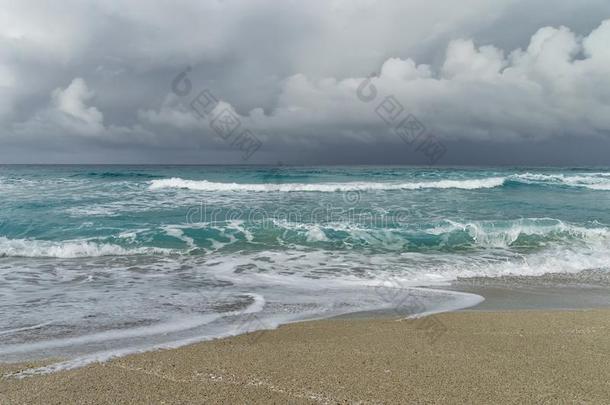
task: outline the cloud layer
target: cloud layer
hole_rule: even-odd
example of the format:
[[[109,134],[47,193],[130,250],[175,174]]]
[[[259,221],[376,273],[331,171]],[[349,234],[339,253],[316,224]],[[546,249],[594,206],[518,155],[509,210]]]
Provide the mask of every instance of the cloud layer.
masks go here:
[[[596,149],[610,140],[610,22],[598,18],[610,11],[610,5],[600,1],[558,2],[552,18],[540,2],[468,0],[457,5],[439,1],[377,2],[367,0],[294,2],[233,0],[168,2],[106,1],[95,5],[72,1],[48,7],[31,1],[8,2],[0,10],[0,162],[142,162],[239,163],[242,155],[210,125],[210,118],[225,109],[240,121],[240,130],[250,129],[263,144],[250,162],[332,163],[334,154],[337,163],[422,163],[412,154],[395,155],[395,150],[406,146],[392,129],[399,121],[388,123],[388,102],[401,111],[400,118],[412,113],[434,136],[449,146],[448,162],[481,163],[495,160],[462,151],[466,143],[489,151],[498,145],[566,145],[557,155],[561,161],[575,142]],[[202,117],[192,110],[191,101],[206,88],[220,101],[210,117]],[[180,95],[172,91],[172,80],[189,65],[190,92]],[[363,82],[377,97],[364,101],[358,94]]]

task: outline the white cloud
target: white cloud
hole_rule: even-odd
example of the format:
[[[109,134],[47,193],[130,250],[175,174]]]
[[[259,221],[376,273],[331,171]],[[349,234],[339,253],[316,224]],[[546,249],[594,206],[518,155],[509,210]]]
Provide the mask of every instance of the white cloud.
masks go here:
[[[497,79],[502,70],[507,64],[502,50],[491,46],[483,46],[477,49],[471,40],[455,40],[450,43],[446,54],[446,58],[442,68],[443,77],[450,80],[454,79],[489,80]]]
[[[583,42],[585,51],[587,56],[601,63],[610,61],[610,47],[608,47],[608,39],[610,36],[610,20],[606,20],[593,32]]]
[[[38,139],[44,144],[50,141],[51,143],[66,142],[77,139],[87,139],[102,142],[118,144],[125,143],[143,144],[155,142],[155,136],[137,124],[130,126],[108,125],[104,124],[104,115],[97,107],[91,104],[95,97],[95,93],[82,78],[74,78],[66,88],[57,88],[51,92],[47,105],[40,109],[27,120],[13,124],[11,134],[14,142],[15,138],[34,143]]]
[[[567,28],[543,27],[534,34],[525,50],[517,49],[506,56],[502,50],[490,45],[477,47],[471,39],[455,39],[448,44],[444,60],[438,69],[408,59],[390,58],[381,65],[379,75],[370,81],[378,91],[377,99],[370,103],[362,102],[355,93],[365,77],[340,79],[330,78],[312,79],[300,73],[282,80],[276,106],[266,114],[261,107],[239,117],[244,125],[288,142],[317,142],[330,134],[372,142],[390,137],[389,127],[374,111],[384,97],[393,96],[405,107],[405,113],[413,113],[437,136],[448,139],[506,140],[524,138],[544,138],[572,133],[583,135],[610,134],[610,66],[604,63],[608,51],[600,43],[610,43],[610,31],[607,21],[585,37],[580,38]],[[38,116],[36,121],[50,120],[75,132],[98,134],[106,132],[101,111],[89,104],[94,95],[82,78],[75,78],[67,88],[53,90],[51,109]],[[186,100],[171,94],[165,98],[160,109],[140,109],[137,114],[139,122],[151,132],[159,132],[159,128],[172,128],[213,139],[207,120],[198,118]],[[155,136],[156,142],[171,143],[176,138]],[[228,107],[236,114],[234,106],[223,101],[219,107]],[[597,87],[597,92],[585,91]],[[584,49],[585,58],[579,57]]]
[[[52,92],[53,105],[58,111],[65,114],[70,117],[80,121],[86,125],[95,128],[101,128],[103,125],[103,115],[95,106],[87,106],[86,102],[90,100],[94,97],[95,93],[88,88],[85,82],[82,78],[75,78],[68,87],[64,89],[59,88]]]
[[[569,134],[584,135],[610,135],[610,65],[604,62],[608,54],[607,48],[599,44],[610,43],[609,19],[583,39],[566,28],[544,27],[534,34],[526,50],[517,49],[507,57],[502,50],[492,46],[476,47],[472,40],[454,40],[448,46],[444,62],[435,73],[430,65],[417,65],[413,60],[389,59],[381,66],[380,75],[371,80],[379,94],[374,103],[365,104],[356,97],[356,88],[365,78],[332,79],[310,79],[303,75],[295,75],[284,82],[277,107],[259,128],[273,128],[280,132],[303,132],[302,127],[321,127],[351,129],[355,131],[367,124],[383,130],[385,125],[373,111],[384,96],[392,95],[410,112],[418,116],[436,135],[449,139],[464,139],[501,140],[525,138],[544,138]],[[586,57],[579,57],[584,45]]]

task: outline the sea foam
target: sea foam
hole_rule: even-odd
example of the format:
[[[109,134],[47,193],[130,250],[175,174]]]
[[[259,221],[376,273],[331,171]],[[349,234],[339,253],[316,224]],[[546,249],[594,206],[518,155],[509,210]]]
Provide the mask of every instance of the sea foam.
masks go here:
[[[332,192],[384,190],[388,191],[397,190],[440,189],[459,189],[470,190],[499,187],[505,182],[505,177],[492,177],[481,179],[445,180],[418,182],[406,182],[396,183],[374,182],[317,183],[253,184],[227,183],[212,182],[205,180],[189,180],[178,178],[151,180],[149,190],[170,189],[184,189],[213,192],[247,191],[254,192]]]
[[[583,173],[571,175],[533,173],[512,174],[507,176],[494,176],[482,178],[466,179],[450,179],[403,182],[336,182],[314,183],[236,183],[214,182],[206,180],[192,180],[175,177],[163,179],[156,179],[149,182],[149,190],[172,189],[184,189],[211,192],[335,192],[360,191],[384,191],[434,189],[455,189],[470,190],[494,188],[503,186],[507,181],[524,184],[542,184],[586,188],[593,190],[606,191],[610,190],[610,173],[601,172],[597,173]]]
[[[100,243],[84,240],[62,241],[58,242],[54,241],[27,239],[10,239],[0,235],[0,257],[16,257],[67,258],[91,257],[110,256],[122,256],[152,254],[166,254],[172,252],[170,249],[162,248],[146,247],[128,248],[113,244],[104,243]]]

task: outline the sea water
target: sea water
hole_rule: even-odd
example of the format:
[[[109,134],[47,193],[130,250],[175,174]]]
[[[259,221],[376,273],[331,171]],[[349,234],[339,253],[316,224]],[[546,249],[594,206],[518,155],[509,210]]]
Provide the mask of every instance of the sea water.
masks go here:
[[[454,280],[484,277],[566,275],[576,278],[585,272],[607,275],[610,257],[610,168],[481,168],[217,166],[0,166],[0,362],[55,357],[63,360],[44,370],[49,371],[74,367],[120,355],[276,327],[284,323],[363,311],[398,310],[409,316],[463,308],[479,303],[483,297],[442,289]]]

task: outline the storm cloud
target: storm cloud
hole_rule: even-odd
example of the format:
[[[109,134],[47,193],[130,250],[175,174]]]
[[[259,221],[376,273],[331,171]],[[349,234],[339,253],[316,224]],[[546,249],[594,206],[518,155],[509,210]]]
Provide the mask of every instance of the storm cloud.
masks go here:
[[[413,0],[404,2],[359,0],[311,1],[162,1],[39,2],[29,1],[0,1],[0,163],[242,163],[243,153],[209,124],[223,110],[239,120],[240,130],[249,129],[261,143],[247,163],[428,163],[395,133],[400,120],[410,115],[447,148],[444,164],[610,164],[605,152],[610,144],[610,20],[610,3],[603,1],[524,2],[511,0],[454,2]],[[192,100],[205,89],[219,101],[207,118],[193,110]],[[171,86],[182,71],[190,86],[187,91],[177,93]]]

